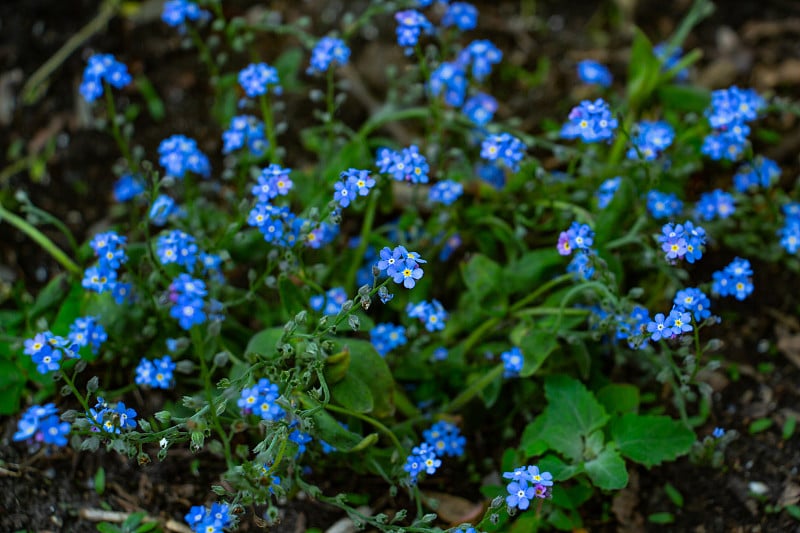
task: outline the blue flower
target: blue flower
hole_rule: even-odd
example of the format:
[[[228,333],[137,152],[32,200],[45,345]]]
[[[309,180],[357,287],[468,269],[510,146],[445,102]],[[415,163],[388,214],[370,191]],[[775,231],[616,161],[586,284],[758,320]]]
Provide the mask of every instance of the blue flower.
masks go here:
[[[749,261],[738,257],[722,270],[712,274],[713,281],[712,286],[712,291],[722,296],[733,296],[738,300],[743,300],[752,293],[754,288],[751,279],[753,272]]]
[[[712,432],[712,436],[717,439],[721,438],[725,434],[725,430],[723,428],[719,427],[715,427]]]
[[[411,55],[414,46],[418,44],[419,38],[422,33],[430,34],[433,33],[433,27],[423,14],[415,10],[404,10],[395,13],[394,17],[397,23],[396,34],[398,44],[403,47],[406,55]]]
[[[233,117],[228,130],[224,131],[222,135],[223,145],[222,153],[227,154],[240,149],[246,146],[253,155],[257,156],[261,156],[268,145],[265,135],[264,124],[255,117],[248,115],[239,115]]]
[[[201,280],[193,278],[187,274],[181,274],[170,284],[169,300],[174,303],[170,310],[170,315],[174,318],[178,320],[180,326],[185,330],[189,330],[192,326],[201,324],[206,321],[207,317],[204,311],[205,305],[203,298],[206,294],[206,290],[205,283]]]
[[[167,175],[182,180],[188,171],[206,178],[210,177],[210,164],[207,156],[200,151],[195,140],[182,135],[172,135],[161,142],[158,149],[159,157],[159,163],[165,170]]]
[[[598,207],[603,210],[610,203],[619,187],[622,178],[618,176],[606,180],[601,184],[596,193],[598,201]]]
[[[491,72],[493,66],[501,61],[503,55],[501,50],[488,40],[477,40],[472,42],[459,53],[457,59],[457,63],[465,70],[471,66],[471,71],[473,79],[479,82],[484,80]]]
[[[674,47],[669,49],[667,43],[661,43],[653,47],[653,53],[662,63],[662,71],[666,71],[672,69],[681,60],[682,50],[680,47]],[[684,68],[676,73],[675,78],[676,81],[687,81],[689,74],[688,69]],[[668,48],[671,52],[669,56],[667,56]]]
[[[348,63],[351,51],[341,39],[330,37],[323,37],[317,43],[313,49],[309,67],[306,72],[310,74],[326,72],[332,64],[342,66]]]
[[[481,158],[491,162],[502,161],[508,168],[514,172],[519,171],[519,164],[524,156],[526,148],[523,142],[519,139],[507,133],[488,135],[481,144]]]
[[[460,456],[464,454],[464,448],[467,440],[461,435],[457,426],[445,421],[439,421],[427,430],[423,431],[423,435],[425,442],[434,452],[438,457],[449,456]]]
[[[353,168],[349,168],[347,171],[343,171],[340,175],[340,178],[346,182],[355,195],[356,193],[360,196],[367,196],[376,183],[375,179],[371,177],[369,170],[361,170]]]
[[[116,202],[126,202],[138,196],[144,192],[144,186],[140,177],[129,173],[125,173],[115,183],[113,187],[113,195]]]
[[[557,249],[560,255],[569,255],[575,250],[579,250],[588,251],[593,243],[595,232],[586,224],[581,224],[575,221],[571,225],[567,230],[560,233],[557,245]]]
[[[104,82],[115,88],[120,89],[131,83],[132,79],[125,64],[119,62],[110,54],[95,54],[88,59],[88,63],[84,70],[82,81],[78,90],[87,102],[92,102],[104,94]]]
[[[456,1],[449,4],[446,11],[441,20],[441,25],[444,27],[456,26],[460,31],[467,31],[475,28],[477,24],[478,11],[476,7],[466,2],[460,2]]]
[[[396,325],[389,323],[379,323],[370,332],[370,341],[380,355],[384,356],[395,348],[405,345],[408,341],[405,335],[405,328],[400,325]]]
[[[76,350],[87,345],[91,347],[92,352],[96,354],[101,346],[108,338],[107,333],[96,317],[87,316],[89,317],[78,317],[69,328],[68,341],[74,346]]]
[[[431,302],[423,301],[416,304],[409,303],[406,309],[408,316],[412,318],[418,318],[425,326],[426,330],[431,332],[443,330],[447,319],[448,315],[441,303],[434,298]]]
[[[285,417],[286,413],[283,409],[277,402],[280,396],[279,387],[266,378],[261,378],[256,384],[251,387],[242,389],[237,404],[243,415],[253,414],[267,421],[275,421]]]
[[[517,508],[520,510],[525,510],[530,506],[530,501],[536,497],[536,493],[534,487],[528,485],[526,481],[521,481],[519,482],[513,481],[507,485],[507,490],[509,494],[506,498],[507,505],[511,508]]]
[[[113,290],[117,282],[117,275],[116,271],[96,265],[86,269],[82,281],[82,285],[85,289],[100,293]]]
[[[605,87],[610,87],[613,80],[612,74],[605,65],[593,60],[583,60],[578,63],[578,75],[581,81],[588,84],[596,84]]]
[[[572,109],[568,116],[568,121],[562,128],[560,134],[562,138],[571,139],[580,137],[583,141],[588,143],[608,140],[612,138],[618,125],[618,121],[613,116],[607,103],[600,98],[592,102],[587,100],[583,101],[577,106]]]
[[[710,107],[706,110],[705,114],[714,129],[728,129],[735,125],[755,120],[758,116],[759,111],[765,107],[765,100],[753,89],[742,90],[735,86],[729,87],[731,88],[712,91]]]
[[[161,226],[165,225],[171,216],[180,216],[184,214],[180,208],[172,198],[161,193],[153,202],[148,215],[151,222],[157,226]]]
[[[751,164],[745,164],[741,166],[733,178],[734,186],[738,192],[745,193],[762,187],[767,188],[777,182],[781,174],[781,170],[777,163],[769,159],[762,156],[756,156]]]
[[[501,354],[501,359],[504,366],[504,377],[513,377],[518,376],[522,369],[524,361],[523,355],[521,351],[518,347],[512,347],[511,349]]]
[[[131,429],[136,427],[136,422],[137,412],[132,408],[127,408],[124,402],[119,401],[113,412],[118,416],[116,416],[118,427],[121,429]]]
[[[681,213],[683,209],[683,204],[674,193],[665,193],[655,190],[650,190],[647,195],[647,208],[653,218],[660,219],[673,217]]]
[[[674,337],[686,332],[692,331],[693,328],[691,324],[691,313],[686,312],[679,308],[672,308],[666,322],[670,324],[671,335]]]
[[[277,70],[273,67],[263,62],[259,63],[250,64],[239,72],[238,79],[240,85],[249,98],[253,98],[267,94],[270,90],[276,94],[281,94],[282,90]]]
[[[161,20],[168,25],[174,27],[184,30],[185,23],[189,21],[207,20],[211,16],[209,12],[200,8],[197,4],[186,0],[168,0],[164,5],[161,17]]]
[[[468,99],[464,104],[462,108],[462,113],[472,122],[481,127],[486,126],[493,118],[494,114],[498,108],[498,104],[495,98],[488,94],[484,93],[479,93]]]
[[[70,424],[66,422],[61,422],[58,415],[58,411],[53,403],[42,405],[33,405],[24,412],[17,424],[17,430],[11,439],[16,442],[22,441],[39,442],[64,447],[67,443],[66,437],[70,429]]]
[[[595,272],[594,259],[597,255],[594,250],[588,250],[576,254],[567,266],[567,272],[572,273],[576,280],[590,280]]]
[[[429,191],[429,201],[432,203],[440,203],[449,206],[459,198],[463,193],[463,184],[450,180],[444,180],[434,185]]]
[[[649,333],[651,333],[651,339],[654,341],[671,338],[672,334],[672,328],[673,324],[668,317],[666,317],[662,312],[655,315],[654,320],[647,324],[646,328]]]
[[[702,291],[697,288],[687,288],[677,292],[673,302],[674,306],[692,313],[696,321],[699,322],[710,316],[710,300]]]
[[[443,95],[445,104],[456,107],[463,105],[467,87],[466,75],[463,69],[456,63],[444,62],[431,73],[427,86],[429,92],[434,98]]]
[[[110,232],[100,233],[95,235],[90,243],[90,246],[98,259],[98,266],[103,269],[112,270],[118,269],[122,264],[126,263],[128,259],[124,249],[126,244],[126,237],[120,235],[115,232],[111,231]]]
[[[198,247],[195,241],[194,237],[180,230],[172,230],[158,238],[156,246],[156,254],[160,262],[165,265],[174,263],[185,267],[190,273],[194,271],[194,267],[197,260]]]
[[[787,218],[783,227],[778,230],[778,234],[780,238],[780,244],[789,254],[795,254],[800,248],[800,219],[791,218]]]
[[[696,205],[695,210],[697,215],[704,220],[712,220],[716,218],[725,219],[731,216],[735,211],[734,199],[731,194],[719,189],[716,189],[710,192],[702,194]]]
[[[671,145],[675,137],[675,132],[671,125],[663,121],[642,121],[634,127],[632,142],[633,146],[627,151],[627,158],[632,160],[641,159],[648,161],[653,160],[660,155],[660,153]]]

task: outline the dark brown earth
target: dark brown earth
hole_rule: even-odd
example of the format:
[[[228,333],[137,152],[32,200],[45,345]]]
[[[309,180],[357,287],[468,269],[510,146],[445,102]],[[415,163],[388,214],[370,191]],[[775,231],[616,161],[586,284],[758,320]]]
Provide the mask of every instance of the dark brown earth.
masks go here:
[[[800,436],[781,437],[781,429],[787,417],[800,417],[800,307],[798,274],[758,263],[755,299],[735,309],[713,333],[722,341],[723,368],[708,378],[715,391],[711,417],[701,436],[717,426],[740,433],[727,449],[722,468],[698,467],[685,458],[655,469],[635,468],[629,487],[612,498],[598,498],[584,508],[584,519],[589,531],[674,531],[678,532],[797,531],[799,523],[782,508],[800,503]],[[145,72],[168,106],[167,117],[159,124],[143,112],[136,122],[136,137],[150,155],[168,133],[192,132],[207,153],[218,153],[219,132],[204,120],[210,97],[205,72],[193,52],[180,49],[177,35],[157,20],[158,8],[146,3],[136,19],[116,17],[54,71],[40,101],[28,106],[15,99],[23,82],[97,13],[95,1],[9,0],[0,6],[0,159],[14,143],[21,143],[26,154],[39,153],[51,142],[55,150],[46,160],[46,173],[34,178],[23,172],[1,176],[0,199],[7,206],[16,191],[25,191],[40,207],[65,221],[80,242],[102,221],[108,207],[117,151],[111,137],[92,128],[76,92],[87,54],[104,51],[123,57],[133,73]],[[167,461],[141,467],[113,453],[77,454],[67,449],[55,456],[29,455],[22,445],[10,442],[17,420],[3,420],[0,433],[0,531],[95,531],[95,521],[86,518],[103,509],[123,513],[143,511],[174,532],[189,507],[210,497],[209,487],[223,468],[217,457],[173,451]],[[543,57],[550,60],[550,72],[539,85],[501,94],[501,116],[521,118],[523,130],[536,131],[542,117],[562,117],[574,99],[574,63],[587,56],[608,63],[619,80],[626,69],[633,20],[656,42],[668,36],[690,2],[642,1],[626,15],[610,2],[561,2],[537,1],[535,24],[524,26],[518,11],[529,2],[481,2],[480,34],[502,44],[507,60],[532,72]],[[800,4],[789,0],[763,0],[759,2],[729,2],[694,30],[684,48],[700,47],[705,55],[692,78],[714,89],[735,83],[796,100],[800,97]],[[36,289],[58,268],[22,235],[4,225],[0,231],[0,277]],[[771,124],[782,135],[780,143],[763,148],[783,167],[784,185],[790,187],[799,170],[800,132],[794,117]],[[308,527],[326,528],[342,514],[312,501],[289,502],[280,531],[302,531]],[[367,44],[353,54],[356,75],[378,99],[382,88],[371,59],[384,55],[380,45]],[[321,3],[272,2],[290,18],[319,12]],[[364,99],[344,118],[355,123],[365,117],[370,103]],[[750,423],[766,417],[774,422],[766,431],[749,434]],[[674,522],[658,526],[647,519],[657,513],[671,513]],[[676,505],[664,491],[668,482],[683,496],[683,506]],[[498,459],[502,449],[492,449],[491,439],[479,437],[486,455]],[[102,466],[106,477],[103,495],[94,488],[94,475]],[[447,487],[457,487],[463,474],[448,469]],[[370,492],[370,486],[353,487],[344,482],[329,489]],[[460,494],[476,501],[477,487],[468,486]],[[753,482],[764,484],[763,496],[752,495]],[[634,369],[623,369],[621,378],[635,380]],[[119,102],[138,101],[135,95],[123,92]],[[242,13],[243,1],[225,9]],[[56,232],[47,233],[63,246],[67,245]],[[380,497],[385,506],[398,503]]]

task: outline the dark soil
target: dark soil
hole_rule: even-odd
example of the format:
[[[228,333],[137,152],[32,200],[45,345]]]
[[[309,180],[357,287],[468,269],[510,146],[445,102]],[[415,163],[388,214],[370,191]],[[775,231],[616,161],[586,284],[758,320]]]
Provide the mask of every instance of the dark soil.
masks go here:
[[[781,509],[800,502],[800,435],[782,438],[780,430],[788,417],[800,418],[800,340],[798,276],[764,264],[753,300],[718,328],[724,367],[706,378],[715,390],[711,416],[701,435],[717,426],[740,433],[727,449],[722,469],[693,465],[688,458],[648,470],[640,467],[632,471],[630,488],[586,508],[585,520],[590,531],[797,531],[800,523]],[[46,174],[35,181],[23,171],[0,183],[7,201],[9,191],[25,191],[42,208],[64,221],[81,242],[104,219],[110,200],[117,151],[110,136],[93,129],[76,91],[89,52],[113,52],[135,72],[145,72],[169,108],[165,121],[156,124],[144,111],[136,122],[136,139],[152,155],[159,140],[172,133],[192,132],[207,153],[219,153],[219,133],[206,120],[210,96],[203,69],[192,50],[181,50],[176,33],[162,25],[146,3],[138,19],[115,18],[54,71],[42,99],[30,107],[15,99],[22,83],[97,12],[94,1],[14,0],[0,4],[0,154],[19,141],[29,155],[54,142],[55,151],[46,161]],[[126,513],[142,510],[173,532],[190,506],[214,498],[209,489],[224,463],[215,457],[173,450],[167,461],[140,466],[111,452],[77,453],[67,449],[54,456],[33,455],[11,439],[17,419],[3,420],[0,444],[0,531],[94,531],[96,521],[85,518],[100,509]],[[657,42],[670,34],[690,2],[646,0],[627,16],[614,9],[611,2],[577,2],[539,1],[535,31],[519,23],[520,2],[476,2],[481,9],[480,34],[502,44],[507,60],[532,72],[542,57],[551,59],[551,71],[534,91],[516,92],[511,87],[501,100],[501,115],[520,117],[523,129],[537,131],[542,116],[561,117],[574,99],[574,63],[586,56],[608,62],[618,80],[625,76],[632,20]],[[763,0],[759,2],[727,2],[693,32],[684,48],[700,47],[705,55],[692,78],[713,89],[735,83],[795,99],[800,98],[800,4],[789,0]],[[2,225],[0,236],[0,278],[38,287],[59,269],[21,234]],[[343,515],[325,506],[306,500],[287,503],[280,531],[302,531],[309,527],[325,528]],[[772,125],[782,135],[780,143],[762,148],[783,167],[786,185],[797,175],[800,138],[794,117]],[[367,42],[362,50],[354,50],[353,65],[368,91],[380,96],[382,75],[375,73],[371,58],[395,55],[395,48]],[[321,10],[320,3],[273,2],[290,19],[302,9],[313,15]],[[772,427],[752,435],[748,430],[753,420],[771,418]],[[647,520],[656,513],[671,513],[673,522],[661,526]],[[683,506],[676,505],[664,491],[669,483],[683,496]],[[105,473],[105,491],[100,495],[93,478],[101,466]],[[345,119],[357,122],[366,116],[370,102]],[[478,501],[474,486],[460,493]],[[119,103],[138,100],[123,90]],[[66,246],[58,232],[47,233],[60,244]],[[225,9],[244,11],[243,1]]]

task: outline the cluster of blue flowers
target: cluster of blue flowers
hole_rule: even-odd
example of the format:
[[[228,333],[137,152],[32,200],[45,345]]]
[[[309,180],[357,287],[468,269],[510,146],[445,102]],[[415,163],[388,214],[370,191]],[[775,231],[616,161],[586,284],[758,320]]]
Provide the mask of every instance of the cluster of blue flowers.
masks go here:
[[[699,323],[707,318],[711,316],[710,307],[710,301],[707,295],[697,288],[686,288],[677,292],[673,302],[674,307],[691,313],[694,318],[695,322]]]
[[[117,303],[121,303],[128,297],[130,290],[130,284],[118,283],[117,269],[127,262],[128,258],[125,251],[126,238],[114,232],[108,232],[95,235],[90,244],[98,260],[97,264],[85,270],[82,285],[86,289],[100,293],[111,291]]]
[[[800,203],[792,202],[784,205],[782,208],[785,218],[784,225],[778,231],[781,246],[790,254],[796,254],[800,248]]]
[[[341,310],[343,305],[347,299],[347,293],[343,287],[333,287],[324,294],[311,296],[309,303],[310,307],[315,311],[321,311],[325,315],[337,315]]]
[[[464,454],[466,439],[461,435],[457,426],[445,421],[439,421],[427,430],[423,431],[424,440],[420,445],[413,448],[403,467],[404,471],[408,473],[411,484],[415,484],[420,474],[424,472],[429,475],[433,475],[442,463],[441,458],[447,456],[459,457]]]
[[[508,378],[518,376],[522,370],[524,362],[524,358],[520,348],[515,346],[509,350],[501,353],[501,360],[504,366],[504,377]]]
[[[593,102],[585,100],[571,110],[568,116],[568,121],[562,127],[560,134],[561,138],[570,139],[578,138],[587,143],[610,140],[618,126],[618,121],[613,116],[609,106],[603,99],[598,99]]]
[[[334,200],[340,207],[345,208],[358,196],[367,196],[376,183],[375,179],[372,178],[369,171],[352,168],[340,173],[340,180],[334,184],[335,191],[334,196]]]
[[[721,271],[714,272],[712,276],[712,291],[720,296],[732,296],[741,301],[743,300],[753,292],[754,288],[752,281],[753,270],[749,261],[737,257]]]
[[[136,369],[135,384],[142,386],[151,388],[170,389],[174,384],[174,376],[173,372],[176,366],[169,355],[165,355],[161,358],[158,358],[152,361],[142,358]]]
[[[24,340],[24,353],[30,356],[32,360],[37,366],[37,371],[42,374],[46,374],[50,372],[59,370],[62,360],[80,357],[78,352],[82,347],[89,346],[93,353],[97,353],[102,344],[107,340],[107,334],[105,330],[95,317],[78,317],[69,327],[69,335],[65,338],[48,331],[38,333],[31,339]]]
[[[379,260],[376,265],[380,272],[385,272],[395,283],[400,284],[409,289],[413,288],[418,280],[421,279],[424,273],[420,265],[427,262],[416,252],[409,252],[404,246],[398,246],[393,249],[385,247],[380,251]]]
[[[684,259],[691,264],[702,258],[703,253],[706,240],[706,232],[701,226],[695,226],[692,222],[687,220],[684,224],[674,224],[670,223],[666,224],[662,227],[662,234],[658,236],[658,240],[668,262],[673,263],[679,259]]]
[[[280,393],[277,385],[273,383],[267,378],[261,378],[257,383],[250,387],[242,389],[237,403],[243,415],[248,415],[253,414],[266,421],[275,421],[287,416],[282,407],[277,403]]]
[[[387,148],[382,148],[378,150],[376,163],[379,168],[379,172],[383,174],[388,174],[394,179],[398,181],[407,181],[413,183],[427,183],[429,179],[429,166],[425,157],[419,153],[419,149],[416,145],[412,145],[399,152],[394,151]]]
[[[262,169],[257,179],[257,184],[252,187],[251,192],[256,197],[257,201],[262,203],[270,201],[280,195],[285,197],[293,187],[293,183],[290,177],[291,169],[282,167],[276,164],[271,164],[266,168]]]
[[[231,525],[231,515],[229,505],[224,503],[213,503],[210,509],[203,506],[193,506],[184,518],[187,523],[195,533],[222,533],[225,528]]]
[[[449,4],[446,11],[442,17],[441,22],[442,27],[455,27],[462,31],[466,31],[475,29],[477,25],[478,11],[476,7],[469,3],[456,1]]]
[[[477,40],[472,42],[459,52],[457,60],[460,67],[470,72],[473,78],[477,81],[482,81],[491,74],[493,65],[497,64],[502,60],[503,54],[501,50],[494,45],[491,41],[485,40]]]
[[[114,56],[110,54],[96,54],[88,58],[88,63],[84,70],[82,81],[79,88],[79,92],[87,102],[92,102],[104,94],[104,83],[118,89],[123,88],[131,83],[132,79],[129,73],[126,65],[116,60]]]
[[[227,154],[245,147],[255,156],[261,156],[268,145],[265,135],[264,124],[254,116],[248,115],[237,115],[232,118],[229,128],[222,135],[223,144],[222,153]]]
[[[692,318],[692,314],[682,308],[674,307],[666,317],[663,313],[656,314],[653,321],[649,322],[646,327],[648,333],[650,333],[652,341],[657,341],[663,339],[672,339],[686,332],[692,331],[693,327],[691,323]]]
[[[411,55],[414,47],[418,44],[420,36],[424,33],[427,34],[432,34],[434,30],[433,26],[423,14],[415,10],[405,10],[395,13],[394,17],[397,23],[396,34],[398,44],[403,47],[406,55]]]
[[[660,43],[653,48],[654,55],[662,62],[662,72],[670,70],[676,66],[679,62],[683,53],[682,47],[674,47],[670,48],[667,43]],[[684,81],[688,80],[689,72],[687,68],[683,68],[675,74],[675,81]]]
[[[594,60],[583,60],[578,63],[577,69],[579,79],[583,82],[589,84],[595,84],[604,87],[610,87],[613,81],[613,76],[606,66]]]
[[[184,267],[189,273],[193,272],[198,258],[198,253],[199,249],[194,238],[190,235],[180,230],[172,230],[162,235],[157,239],[156,250],[156,254],[158,259],[163,265],[176,264]]]
[[[553,484],[553,476],[548,472],[541,472],[538,467],[529,465],[525,467],[520,467],[511,472],[503,472],[503,478],[511,480],[507,487],[508,496],[506,496],[506,503],[509,508],[523,511],[529,508],[531,501],[537,498],[545,499],[550,498]]]
[[[669,123],[662,121],[643,121],[635,125],[632,138],[632,144],[627,153],[627,159],[642,159],[646,161],[650,161],[655,159],[666,149],[671,145],[675,137],[675,133],[673,128]]]
[[[17,425],[17,430],[11,439],[16,442],[27,441],[33,444],[49,444],[61,447],[67,445],[67,436],[70,430],[70,423],[60,421],[57,409],[53,403],[48,403],[44,405],[33,405],[23,413]]]
[[[340,39],[332,37],[323,37],[317,43],[312,51],[310,65],[307,70],[308,74],[322,73],[328,70],[332,64],[342,66],[348,63],[351,51],[344,42]]]
[[[98,321],[98,317],[88,316],[76,318],[74,322],[70,325],[67,340],[72,346],[72,351],[77,352],[81,347],[89,346],[93,354],[97,354],[102,344],[107,340],[108,336],[104,328]]]
[[[423,301],[415,304],[409,303],[405,309],[409,317],[418,319],[423,323],[426,330],[431,332],[443,330],[446,324],[448,318],[448,314],[442,305],[438,300],[434,299],[431,302]]]
[[[164,139],[158,146],[159,163],[164,169],[167,175],[182,180],[188,171],[206,178],[210,176],[211,168],[207,156],[199,149],[196,140],[185,136],[177,134]]]
[[[205,309],[206,305],[204,298],[207,294],[206,283],[203,281],[183,272],[173,280],[169,288],[169,301],[173,304],[170,310],[170,315],[177,320],[181,328],[188,331],[192,326],[204,323],[208,319]]]
[[[745,193],[762,188],[768,188],[778,181],[782,171],[775,161],[761,156],[756,156],[751,163],[746,163],[741,166],[733,177],[734,186],[737,191],[741,193]]]
[[[463,186],[461,183],[450,180],[444,180],[431,187],[429,191],[429,201],[432,203],[440,203],[447,206],[452,205],[463,193]]]
[[[113,407],[101,397],[97,396],[97,401],[95,406],[89,410],[88,418],[92,426],[91,430],[94,432],[103,432],[111,434],[120,434],[122,430],[130,430],[136,427],[136,419],[138,415],[135,409],[127,407],[124,402],[117,402]]]
[[[653,218],[658,219],[670,218],[679,215],[683,210],[683,201],[682,203],[675,193],[666,193],[655,190],[650,190],[647,195],[647,207],[648,211]]]
[[[748,123],[758,118],[758,113],[766,105],[763,99],[755,90],[749,89],[742,90],[735,86],[728,89],[712,91],[711,106],[706,110],[705,114],[714,131],[705,137],[701,152],[714,160],[726,159],[732,161],[737,160],[743,151],[750,131]]]
[[[259,63],[250,64],[239,72],[238,79],[240,85],[248,98],[254,98],[272,92],[279,95],[283,92],[277,70],[273,67],[263,62]]]
[[[731,216],[735,211],[735,204],[734,198],[731,194],[719,189],[716,189],[710,192],[702,193],[695,207],[695,212],[697,216],[703,220],[709,221],[718,218],[725,219]]]
[[[560,233],[556,248],[560,255],[567,256],[575,252],[574,256],[567,268],[567,271],[573,274],[576,279],[589,279],[594,275],[595,269],[594,264],[597,254],[591,247],[593,243],[594,235],[594,231],[586,224],[581,224],[577,222],[573,222],[567,230]]]
[[[466,118],[475,124],[480,127],[484,127],[493,119],[494,115],[498,108],[498,104],[496,99],[490,95],[485,93],[478,93],[466,100],[463,106],[462,111]]]
[[[491,134],[483,140],[481,147],[481,157],[486,160],[491,162],[502,161],[511,171],[516,172],[519,170],[519,164],[524,156],[526,148],[523,142],[519,139],[507,133]]]
[[[405,345],[408,341],[405,334],[406,332],[405,327],[388,323],[378,323],[370,332],[370,339],[372,344],[380,355],[384,356],[397,347]]]
[[[169,0],[164,3],[161,19],[163,22],[172,27],[177,27],[183,33],[185,30],[185,26],[188,21],[195,22],[205,20],[211,17],[209,12],[200,8],[197,4],[188,0]]]

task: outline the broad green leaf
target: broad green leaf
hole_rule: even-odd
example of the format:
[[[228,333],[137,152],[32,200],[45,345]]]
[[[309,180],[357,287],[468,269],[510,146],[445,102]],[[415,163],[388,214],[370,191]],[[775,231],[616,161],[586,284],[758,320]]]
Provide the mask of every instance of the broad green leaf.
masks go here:
[[[62,273],[51,279],[47,284],[39,293],[33,304],[28,311],[28,315],[30,319],[37,317],[50,308],[56,305],[65,298],[70,288],[68,282],[66,274]]]
[[[273,328],[268,328],[257,333],[251,338],[245,350],[245,354],[254,353],[265,357],[269,359],[276,358],[277,354],[276,348],[284,333],[283,327],[275,327]]]
[[[559,268],[563,269],[564,260],[555,247],[528,251],[503,269],[503,274],[509,293],[530,291],[547,279],[554,269]]]
[[[552,489],[553,504],[563,508],[576,510],[594,494],[593,488],[587,484],[575,484],[571,486],[559,483],[554,485]]]
[[[371,414],[379,418],[390,416],[394,413],[394,392],[395,383],[386,361],[380,356],[370,342],[358,339],[347,339],[342,341],[342,345],[347,345],[350,351],[350,366],[347,374],[352,375],[359,379],[369,388],[373,398],[373,407]]]
[[[51,330],[57,334],[63,334],[67,332],[70,326],[81,314],[81,305],[87,293],[79,283],[75,283],[71,287],[67,296],[62,303],[56,316],[51,325]]]
[[[554,481],[564,481],[573,477],[582,471],[582,466],[579,464],[567,464],[555,455],[550,454],[543,457],[536,464],[542,472],[549,472],[552,474]]]
[[[545,426],[546,418],[540,415],[532,422],[527,425],[523,431],[520,441],[520,449],[524,454],[526,458],[538,456],[544,453],[548,448],[548,444],[543,438]]]
[[[605,408],[608,413],[623,413],[636,411],[639,406],[639,389],[635,386],[630,384],[614,383],[606,386],[599,390],[596,395],[598,400]]]
[[[333,385],[330,390],[334,401],[343,407],[358,413],[368,413],[372,411],[374,406],[373,396],[367,384],[353,374],[348,372],[344,378]]]
[[[584,453],[584,441],[590,434],[604,426],[609,418],[605,410],[590,391],[581,382],[566,376],[559,375],[548,377],[545,381],[545,394],[548,401],[548,405],[545,411],[547,419],[544,438],[553,449],[576,461],[582,460]]]
[[[667,460],[672,460],[679,456],[689,452],[696,438],[694,433],[680,422],[667,416],[647,415],[639,415],[630,413],[611,421],[611,437],[616,443],[620,451],[625,457],[649,467]]]
[[[524,357],[523,367],[520,373],[520,377],[528,377],[536,373],[549,356],[553,353],[558,346],[557,337],[550,332],[538,330],[529,330],[524,332],[516,343],[522,352]]]
[[[494,291],[500,291],[500,283],[502,279],[502,269],[496,262],[481,254],[476,254],[470,260],[462,269],[462,275],[468,291],[474,295],[478,300],[482,300],[485,296]]]
[[[25,378],[19,370],[17,366],[9,360],[0,358],[0,415],[10,415],[16,413],[20,407],[20,398],[22,394],[25,382]],[[5,351],[0,346],[0,355]]]
[[[625,463],[618,451],[609,444],[596,458],[584,464],[585,471],[592,481],[594,485],[602,489],[609,490],[615,490],[623,488],[628,484],[628,475]]]

